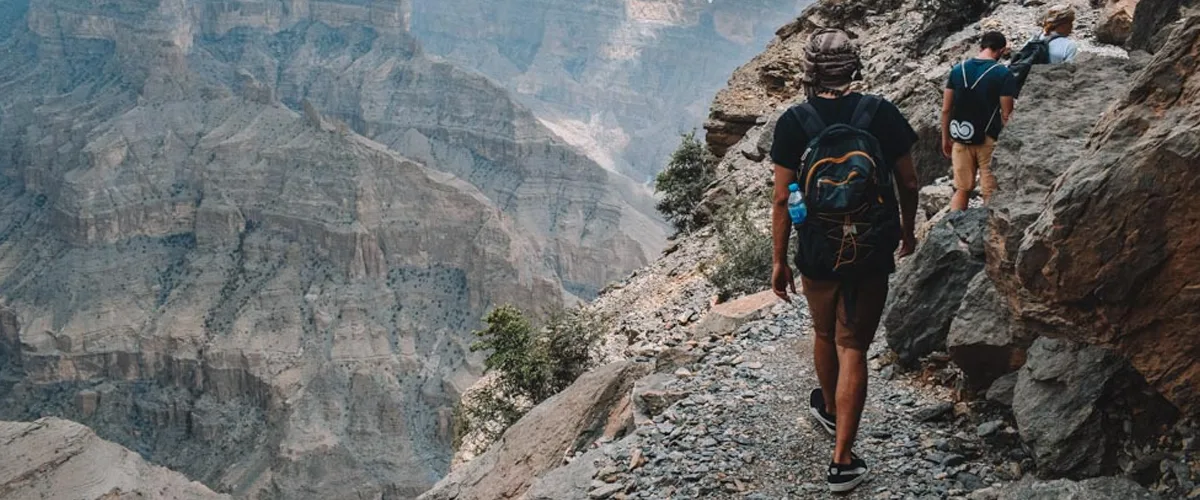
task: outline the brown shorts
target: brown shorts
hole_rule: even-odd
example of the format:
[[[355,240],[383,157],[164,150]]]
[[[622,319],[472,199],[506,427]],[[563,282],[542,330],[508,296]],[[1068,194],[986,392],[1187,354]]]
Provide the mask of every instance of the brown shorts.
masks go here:
[[[836,345],[857,350],[867,350],[874,339],[884,309],[889,287],[887,274],[858,282],[853,315],[853,321],[848,322],[846,306],[839,281],[815,281],[801,276],[803,292],[807,300],[813,322],[816,335],[834,340]]]
[[[979,176],[981,191],[985,199],[989,199],[996,189],[996,180],[991,170],[992,157],[996,146],[996,141],[989,136],[984,144],[976,145],[968,145],[954,142],[952,152],[952,158],[954,185],[957,190],[968,191],[974,190],[977,172]]]

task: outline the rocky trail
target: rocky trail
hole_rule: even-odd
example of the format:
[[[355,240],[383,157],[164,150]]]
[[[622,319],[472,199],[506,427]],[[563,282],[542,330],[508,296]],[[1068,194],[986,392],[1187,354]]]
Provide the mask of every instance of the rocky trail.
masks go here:
[[[816,384],[811,351],[811,325],[803,303],[774,305],[766,318],[746,324],[726,335],[715,334],[696,346],[703,356],[640,395],[641,399],[679,400],[637,427],[635,438],[607,450],[605,465],[593,492],[600,498],[605,490],[623,490],[628,498],[807,498],[826,492],[824,468],[832,451],[833,438],[808,417],[808,394]],[[941,498],[960,495],[987,486],[1005,476],[989,463],[982,463],[978,436],[956,430],[953,405],[946,403],[947,390],[922,386],[906,379],[888,380],[891,369],[881,369],[882,338],[874,345],[868,403],[856,451],[872,466],[872,479],[846,498]],[[617,472],[624,465],[637,465],[631,472]]]

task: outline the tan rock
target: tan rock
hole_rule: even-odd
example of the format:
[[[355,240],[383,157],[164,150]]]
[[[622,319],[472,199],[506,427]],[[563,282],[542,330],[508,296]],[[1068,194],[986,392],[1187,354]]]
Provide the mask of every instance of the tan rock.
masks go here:
[[[1110,3],[1101,13],[1094,31],[1097,40],[1101,42],[1116,45],[1124,45],[1129,39],[1133,29],[1133,19],[1138,0],[1118,0]]]
[[[761,318],[773,307],[782,302],[773,292],[768,290],[714,306],[693,328],[696,335],[722,335],[731,333],[744,324]]]
[[[488,500],[520,497],[538,477],[562,465],[562,459],[585,447],[599,436],[614,407],[631,391],[635,381],[651,371],[649,364],[618,362],[597,369],[584,375],[567,389],[536,407],[505,432],[502,438],[481,456],[452,472],[419,498],[426,500]]]
[[[34,422],[0,422],[0,448],[4,457],[0,462],[0,499],[11,500],[30,498],[66,498],[90,500],[146,499],[171,500],[188,500],[229,499],[228,495],[218,494],[174,471],[145,462],[139,455],[114,443],[101,439],[90,429],[78,423],[47,416]]]

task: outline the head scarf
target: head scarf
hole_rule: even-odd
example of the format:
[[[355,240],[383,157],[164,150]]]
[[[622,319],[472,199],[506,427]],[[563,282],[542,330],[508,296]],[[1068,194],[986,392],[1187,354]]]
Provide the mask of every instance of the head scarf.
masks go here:
[[[811,35],[805,49],[802,65],[802,83],[813,89],[839,89],[847,87],[851,82],[861,78],[861,62],[858,48],[844,31],[833,29],[821,29]]]
[[[1067,4],[1058,4],[1049,8],[1043,20],[1043,27],[1048,30],[1066,23],[1074,21],[1077,16],[1073,7]]]

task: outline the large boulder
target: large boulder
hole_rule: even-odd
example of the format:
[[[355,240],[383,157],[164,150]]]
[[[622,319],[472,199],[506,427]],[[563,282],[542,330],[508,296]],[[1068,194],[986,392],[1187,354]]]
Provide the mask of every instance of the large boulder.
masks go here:
[[[1115,473],[1118,449],[1124,440],[1145,438],[1156,432],[1159,426],[1174,418],[1174,411],[1156,396],[1146,393],[1144,383],[1122,358],[1104,349],[1055,339],[1039,338],[1029,349],[1027,361],[1019,373],[1012,402],[1014,414],[1021,438],[1032,451],[1041,477],[1083,478]],[[1137,408],[1139,413],[1135,422],[1132,408]]]
[[[947,347],[953,360],[964,372],[968,386],[975,390],[987,389],[996,379],[1020,368],[1025,362],[1026,350],[1036,337],[1012,319],[1007,303],[1000,297],[993,283],[985,272],[981,272],[970,282],[959,309],[952,322],[947,337]]]
[[[504,433],[500,440],[481,456],[455,470],[419,498],[429,500],[489,500],[499,498],[513,498],[521,496],[538,477],[563,465],[563,458],[572,454],[603,435],[610,420],[623,411],[635,382],[652,370],[648,363],[618,362],[597,369],[584,375],[564,391],[537,406]]]
[[[1094,31],[1095,38],[1101,42],[1116,45],[1124,45],[1129,39],[1133,26],[1133,19],[1138,0],[1118,0],[1109,3],[1101,13]]]
[[[927,238],[921,242],[915,254],[901,263],[893,279],[893,292],[889,297],[884,319],[889,347],[898,354],[901,363],[910,366],[924,356],[936,351],[945,350],[947,333],[961,303],[969,282],[984,267],[984,229],[987,213],[982,208],[948,214],[934,225]]]
[[[1063,479],[1051,481],[1041,481],[1027,480],[1007,485],[998,493],[997,500],[1156,500],[1160,498],[1129,479],[1114,477],[1103,477],[1076,482]]]
[[[1014,262],[1015,279],[997,279],[997,284],[1023,321],[1040,326],[1048,334],[1110,348],[1126,357],[1160,393],[1189,415],[1200,415],[1200,335],[1200,284],[1200,195],[1200,86],[1200,16],[1190,16],[1180,23],[1166,44],[1133,82],[1128,94],[1099,122],[1089,142],[1087,153],[1069,169],[1047,201],[1044,212],[1027,231]]]
[[[1085,153],[1090,132],[1107,108],[1124,93],[1130,77],[1140,67],[1136,61],[1083,54],[1076,64],[1039,66],[1032,72],[1022,92],[1019,105],[996,148],[992,166],[999,188],[990,204],[987,256],[989,275],[998,282],[1013,281],[1013,263],[1025,231],[1043,212],[1046,197],[1057,179]]]

